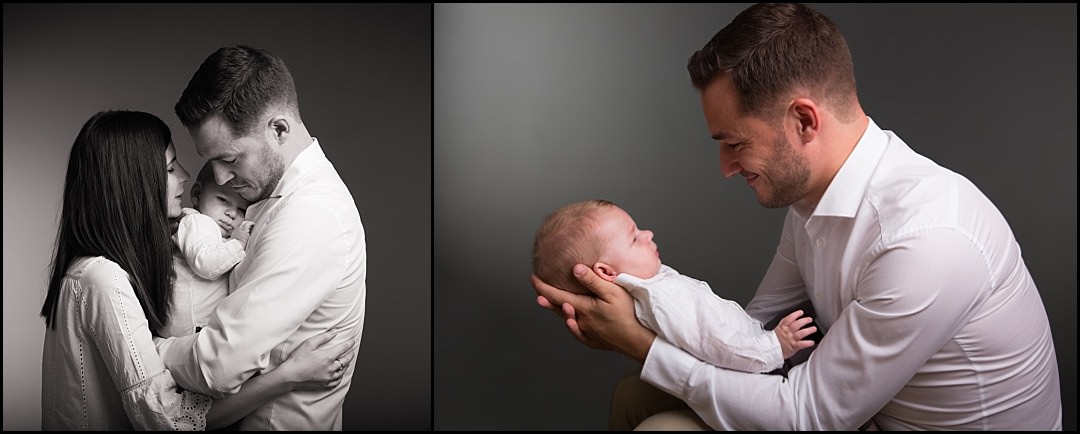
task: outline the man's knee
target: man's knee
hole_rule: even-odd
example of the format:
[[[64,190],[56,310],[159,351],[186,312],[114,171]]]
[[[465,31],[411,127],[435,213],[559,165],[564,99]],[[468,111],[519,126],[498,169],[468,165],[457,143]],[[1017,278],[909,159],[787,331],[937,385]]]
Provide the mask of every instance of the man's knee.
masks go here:
[[[634,430],[639,431],[711,431],[712,429],[699,417],[691,410],[676,410],[659,413],[647,418],[637,426]]]
[[[673,410],[688,410],[689,408],[683,401],[641,380],[636,372],[623,378],[616,386],[612,398],[609,426],[613,430],[625,431],[633,429],[649,417],[662,412]]]

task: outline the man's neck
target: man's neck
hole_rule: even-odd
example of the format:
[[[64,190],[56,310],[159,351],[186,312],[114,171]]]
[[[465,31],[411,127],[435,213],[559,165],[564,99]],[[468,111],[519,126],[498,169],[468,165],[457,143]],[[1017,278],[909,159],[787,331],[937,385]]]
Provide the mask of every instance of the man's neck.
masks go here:
[[[289,168],[301,152],[302,153],[309,146],[314,143],[314,139],[302,124],[299,124],[290,134],[288,138],[288,142],[285,147],[286,151],[283,161],[285,168]]]
[[[802,215],[811,215],[842,166],[863,136],[869,124],[869,118],[864,114],[860,112],[858,119],[851,123],[841,124],[834,138],[825,138],[828,142],[836,145],[827,147],[827,153],[822,160],[820,181],[816,182],[809,193],[802,199],[791,205]]]

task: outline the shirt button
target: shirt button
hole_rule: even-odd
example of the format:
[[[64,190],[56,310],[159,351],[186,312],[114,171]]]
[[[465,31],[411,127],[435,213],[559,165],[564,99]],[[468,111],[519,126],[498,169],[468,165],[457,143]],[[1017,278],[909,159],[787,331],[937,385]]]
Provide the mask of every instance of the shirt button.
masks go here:
[[[816,241],[816,245],[819,247],[822,247],[824,244],[824,240],[820,238],[819,237]]]

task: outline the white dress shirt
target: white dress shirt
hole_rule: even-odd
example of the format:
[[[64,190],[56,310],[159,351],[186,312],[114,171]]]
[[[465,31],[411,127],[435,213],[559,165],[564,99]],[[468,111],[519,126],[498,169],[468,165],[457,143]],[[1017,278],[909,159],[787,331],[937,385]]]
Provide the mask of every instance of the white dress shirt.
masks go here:
[[[42,361],[41,417],[43,430],[92,430],[115,431],[148,430],[204,430],[212,399],[206,395],[177,390],[175,381],[163,364],[154,345],[147,319],[126,273],[118,264],[102,257],[85,257],[73,261],[62,280],[53,327],[46,329]]]
[[[245,258],[244,243],[240,240],[223,238],[216,222],[210,217],[191,209],[186,209],[185,215],[180,221],[173,239],[177,246],[177,252],[173,257],[173,267],[176,273],[169,317],[161,334],[164,338],[190,335],[196,332],[196,328],[205,326],[218,302],[228,295],[228,271]]]
[[[351,338],[356,340],[358,350],[364,322],[366,294],[366,253],[364,229],[352,196],[317,142],[313,141],[291,164],[269,198],[248,207],[247,219],[255,223],[246,248],[247,256],[230,274],[230,295],[221,301],[205,327],[195,335],[159,341],[159,349],[165,362],[181,385],[213,396],[234,393],[253,375],[271,370],[281,364],[305,340],[332,328],[340,329],[339,334],[326,345],[332,346]],[[350,363],[340,384],[332,389],[321,391],[296,391],[278,396],[243,420],[241,430],[341,430],[341,406],[350,386],[355,363]]]
[[[1040,295],[1022,259],[1021,250],[1002,214],[969,180],[914,152],[892,132],[881,130],[873,120],[810,216],[802,215],[789,207],[778,250],[747,311],[758,319],[773,317],[809,299],[816,310],[816,323],[828,332],[808,361],[792,369],[787,380],[779,376],[746,374],[711,366],[659,338],[654,342],[643,367],[642,379],[686,401],[707,424],[717,429],[818,430],[853,429],[872,418],[881,429],[1006,430],[1061,430],[1061,408],[1058,371],[1049,322]]]
[[[659,272],[651,278],[643,279],[625,273],[617,275],[615,282],[628,291],[635,299],[635,312],[640,322],[659,336],[696,357],[713,365],[740,371],[766,373],[782,367],[784,360],[779,341],[774,332],[764,330],[761,322],[749,316],[737,302],[724,299],[715,294],[706,282],[691,278],[666,265],[661,265]]]

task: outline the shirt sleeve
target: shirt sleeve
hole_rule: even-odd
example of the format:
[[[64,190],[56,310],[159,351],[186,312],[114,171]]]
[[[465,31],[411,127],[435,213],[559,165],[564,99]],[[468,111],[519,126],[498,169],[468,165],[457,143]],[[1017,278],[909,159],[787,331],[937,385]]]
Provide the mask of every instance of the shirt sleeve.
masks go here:
[[[116,390],[120,393],[126,416],[137,430],[205,430],[207,413],[213,401],[209,396],[179,389],[170,372],[166,370],[156,350],[146,317],[125,272],[110,261],[107,266],[99,266],[88,269],[83,277],[85,305],[81,313],[86,332],[100,352]]]
[[[177,232],[177,245],[181,252],[187,260],[188,265],[196,275],[205,279],[214,280],[230,270],[245,257],[244,245],[238,240],[231,239],[227,240],[223,239],[219,228],[212,218],[203,214],[190,214],[180,220]]]
[[[955,229],[932,229],[911,235],[872,254],[857,283],[856,298],[844,309],[808,361],[793,368],[787,377],[744,373],[713,367],[657,338],[646,359],[642,374],[644,380],[684,400],[714,429],[733,430],[844,430],[857,428],[891,400],[912,377],[970,318],[975,306],[989,294],[990,280],[987,263],[981,253],[967,237]]]
[[[163,340],[157,345],[167,365],[182,385],[216,397],[237,392],[245,380],[269,367],[271,351],[290,337],[301,325],[334,291],[344,275],[347,249],[343,225],[333,211],[317,202],[300,200],[280,205],[269,224],[263,224],[258,233],[258,248],[248,254],[249,266],[231,294],[219,303],[206,326],[196,335]]]

